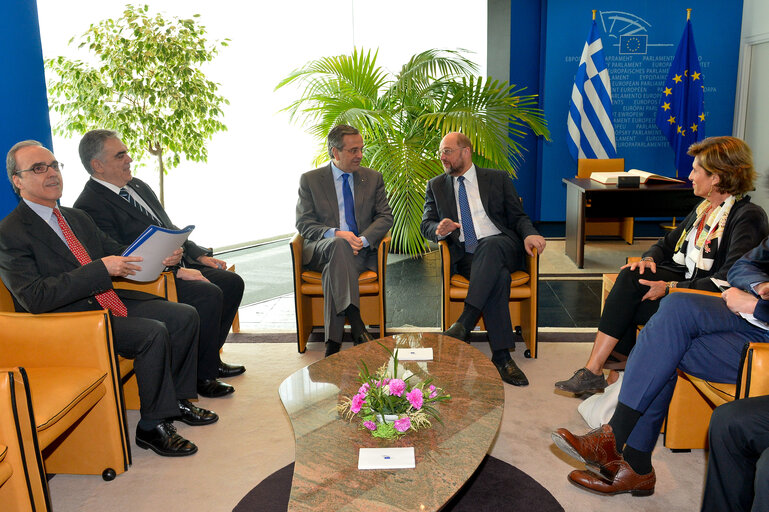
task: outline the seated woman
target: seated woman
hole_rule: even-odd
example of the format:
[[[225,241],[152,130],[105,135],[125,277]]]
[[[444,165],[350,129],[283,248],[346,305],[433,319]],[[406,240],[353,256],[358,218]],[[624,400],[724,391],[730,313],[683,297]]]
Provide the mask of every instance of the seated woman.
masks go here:
[[[766,215],[762,208],[752,203],[745,193],[754,189],[755,172],[750,148],[743,140],[727,136],[707,138],[689,147],[688,154],[695,157],[689,178],[695,195],[704,199],[677,228],[663,237],[644,254],[640,262],[624,265],[606,300],[591,354],[585,367],[578,370],[568,380],[555,382],[556,388],[577,394],[601,392],[608,384],[602,373],[603,366],[619,341],[618,351],[627,354],[635,343],[636,326],[647,322],[659,307],[659,299],[663,297],[674,287],[720,291],[710,278],[725,280],[729,269],[743,254],[757,246],[769,231]]]

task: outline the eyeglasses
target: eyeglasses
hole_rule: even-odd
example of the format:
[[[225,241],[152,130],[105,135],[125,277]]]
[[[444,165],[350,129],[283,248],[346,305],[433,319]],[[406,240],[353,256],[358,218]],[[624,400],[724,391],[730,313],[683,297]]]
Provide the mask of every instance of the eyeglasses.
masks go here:
[[[63,170],[64,164],[58,161],[54,161],[50,164],[40,163],[34,164],[31,168],[17,171],[16,170],[15,174],[19,174],[23,172],[33,171],[36,174],[43,174],[47,172],[48,168],[52,168],[55,172],[60,172]]]
[[[460,151],[466,148],[462,147],[457,147],[459,148],[447,148],[441,149],[436,152],[436,154],[439,158],[443,156],[448,156],[454,152],[456,151]]]

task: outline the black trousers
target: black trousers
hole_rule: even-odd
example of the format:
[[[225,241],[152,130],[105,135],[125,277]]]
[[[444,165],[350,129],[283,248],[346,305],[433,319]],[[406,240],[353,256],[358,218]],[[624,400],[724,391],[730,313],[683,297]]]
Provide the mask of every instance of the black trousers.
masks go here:
[[[606,299],[598,330],[619,340],[615,350],[627,355],[635,344],[636,338],[636,331],[638,324],[646,324],[659,307],[659,300],[641,300],[650,288],[639,283],[639,279],[651,281],[680,281],[685,279],[684,273],[658,267],[655,274],[647,268],[642,275],[636,270],[632,271],[625,269],[621,270],[614,285]]]
[[[195,309],[188,305],[170,302],[162,299],[136,300],[122,298],[128,310],[128,317],[111,317],[116,352],[123,357],[133,359],[141,403],[141,417],[148,419],[163,419],[179,415],[177,399],[196,398],[196,371],[199,321]]]
[[[457,272],[467,278],[470,282],[465,303],[481,310],[487,330],[491,351],[514,347],[514,339],[508,304],[511,280],[510,273],[523,268],[524,250],[523,243],[502,234],[482,238],[473,254],[464,253],[463,257],[452,263]]]
[[[176,280],[178,302],[193,306],[197,311],[200,321],[197,375],[199,380],[214,379],[218,376],[219,351],[225,342],[241,301],[244,290],[244,280],[236,273],[201,265],[189,265],[198,270],[211,282]]]
[[[719,406],[713,413],[710,424],[709,439],[710,451],[707,471],[706,484],[701,510],[707,512],[738,511],[769,512],[769,395],[738,400]]]

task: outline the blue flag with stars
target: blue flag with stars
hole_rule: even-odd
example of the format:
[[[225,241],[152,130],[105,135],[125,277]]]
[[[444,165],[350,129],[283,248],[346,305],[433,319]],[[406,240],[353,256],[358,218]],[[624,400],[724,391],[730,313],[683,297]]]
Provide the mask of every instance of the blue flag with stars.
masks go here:
[[[676,176],[685,176],[691,171],[693,158],[686,154],[689,146],[705,137],[704,85],[694,40],[691,22],[687,20],[686,26],[664,85],[656,119],[656,123],[668,140],[675,153]]]

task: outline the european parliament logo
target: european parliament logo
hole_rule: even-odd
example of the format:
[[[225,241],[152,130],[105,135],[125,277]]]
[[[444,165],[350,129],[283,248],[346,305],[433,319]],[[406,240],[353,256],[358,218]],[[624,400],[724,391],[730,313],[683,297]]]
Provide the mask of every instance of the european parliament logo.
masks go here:
[[[624,55],[628,54],[645,55],[647,52],[648,35],[635,34],[633,35],[620,35],[619,42],[619,54]]]

